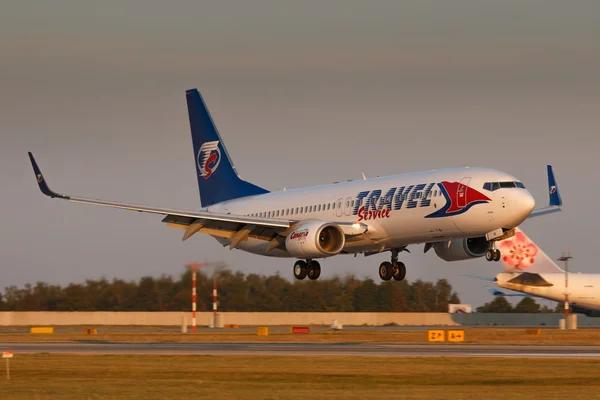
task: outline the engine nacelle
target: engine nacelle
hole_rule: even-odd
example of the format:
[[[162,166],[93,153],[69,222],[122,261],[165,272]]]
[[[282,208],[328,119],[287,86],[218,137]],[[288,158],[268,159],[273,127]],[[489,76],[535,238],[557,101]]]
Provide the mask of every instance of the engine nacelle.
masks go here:
[[[338,254],[343,249],[345,242],[345,237],[344,233],[340,227],[333,223],[326,223],[321,221],[308,222],[293,230],[286,238],[285,244],[288,252],[294,257],[301,259],[305,259],[322,258]]]
[[[447,242],[443,242],[435,243],[433,246],[437,255],[445,261],[454,261],[465,260],[484,256],[489,247],[489,243],[485,237],[478,237],[474,238],[458,239]]]

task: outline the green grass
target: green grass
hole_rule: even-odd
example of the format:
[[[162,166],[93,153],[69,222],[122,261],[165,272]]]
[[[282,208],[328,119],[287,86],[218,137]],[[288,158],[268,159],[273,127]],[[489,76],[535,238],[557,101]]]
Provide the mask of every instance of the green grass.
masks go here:
[[[186,356],[124,355],[40,355],[17,355],[11,362],[12,379],[8,381],[0,379],[0,396],[1,400],[40,399],[180,399],[184,398],[207,399],[235,398],[248,399],[382,399],[391,398],[414,399],[553,399],[576,398],[587,399],[600,398],[600,360],[576,359],[464,358],[416,358],[293,356]]]
[[[220,330],[203,330],[194,334],[190,333],[184,334],[173,332],[119,332],[103,331],[103,327],[98,327],[98,335],[84,335],[82,326],[78,332],[59,332],[52,334],[9,333],[0,333],[0,342],[67,342],[90,341],[131,342],[149,343],[153,342],[174,343],[178,342],[213,343],[251,342],[260,343],[349,343],[427,343],[427,330],[348,330],[332,332],[322,331],[314,331],[307,335],[293,335],[286,331],[277,331],[270,330],[269,336],[263,337],[256,336],[256,330],[238,330],[234,329]],[[465,328],[465,343],[486,344],[525,344],[536,345],[540,344],[555,345],[600,345],[600,329],[559,330],[554,328],[545,328],[540,335],[529,334],[525,328],[481,328]]]

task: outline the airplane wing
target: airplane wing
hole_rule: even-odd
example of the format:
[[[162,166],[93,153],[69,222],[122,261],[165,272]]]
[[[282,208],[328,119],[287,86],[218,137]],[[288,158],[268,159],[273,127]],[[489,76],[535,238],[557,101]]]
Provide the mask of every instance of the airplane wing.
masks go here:
[[[507,293],[491,287],[487,286],[486,285],[486,289],[490,292],[491,295],[496,296],[500,296],[505,297],[509,296],[520,297],[528,297],[531,295],[520,293]]]
[[[29,157],[40,189],[42,193],[52,198],[57,198],[73,202],[162,215],[166,216],[161,220],[169,226],[186,230],[181,240],[186,240],[197,232],[205,233],[214,236],[227,238],[231,239],[231,250],[248,237],[255,238],[271,242],[267,252],[281,246],[285,237],[303,221],[296,220],[260,218],[256,217],[187,210],[181,210],[146,206],[80,197],[57,193],[50,189],[32,153],[28,152]],[[367,230],[367,226],[363,224],[337,223],[347,236],[354,236],[362,234]]]
[[[495,282],[496,280],[496,278],[487,277],[483,276],[474,275],[464,274],[460,274],[460,276],[463,276],[472,278],[476,279],[489,281],[491,282]]]
[[[204,212],[153,207],[117,202],[100,200],[61,194],[50,189],[32,153],[28,152],[29,157],[40,189],[42,193],[52,198],[67,200],[73,202],[135,211],[154,214],[165,215],[163,221],[170,225],[186,229],[183,240],[187,239],[197,232],[208,233],[212,235],[231,238],[242,229],[250,232],[248,236],[259,237],[269,240],[277,234],[283,233],[292,226],[294,221],[279,219],[271,219]]]
[[[547,168],[548,181],[549,203],[546,207],[541,208],[533,210],[528,217],[528,219],[534,217],[545,215],[561,211],[562,201],[554,175],[553,170],[551,165],[548,165]]]

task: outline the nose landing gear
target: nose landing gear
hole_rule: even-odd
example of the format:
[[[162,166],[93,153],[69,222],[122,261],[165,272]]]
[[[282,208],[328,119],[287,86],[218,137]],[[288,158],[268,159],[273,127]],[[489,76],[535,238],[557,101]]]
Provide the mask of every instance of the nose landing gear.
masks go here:
[[[500,250],[494,248],[494,249],[491,248],[487,250],[485,256],[487,261],[499,261],[501,257],[501,253]]]

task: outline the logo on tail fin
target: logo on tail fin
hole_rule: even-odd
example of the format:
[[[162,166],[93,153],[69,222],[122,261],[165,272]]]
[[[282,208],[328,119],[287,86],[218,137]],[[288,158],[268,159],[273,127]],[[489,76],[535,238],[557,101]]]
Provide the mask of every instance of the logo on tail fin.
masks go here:
[[[201,176],[207,179],[215,172],[219,165],[221,158],[221,153],[219,147],[219,141],[204,142],[198,152],[197,159],[197,163]]]
[[[521,232],[517,232],[514,239],[503,241],[500,245],[501,250],[503,255],[502,260],[506,266],[519,270],[528,268],[535,263],[535,257],[538,252],[537,246],[532,242]]]
[[[551,186],[549,192],[551,193],[549,194],[553,194],[555,193],[557,189],[556,186],[552,185],[554,186]]]

